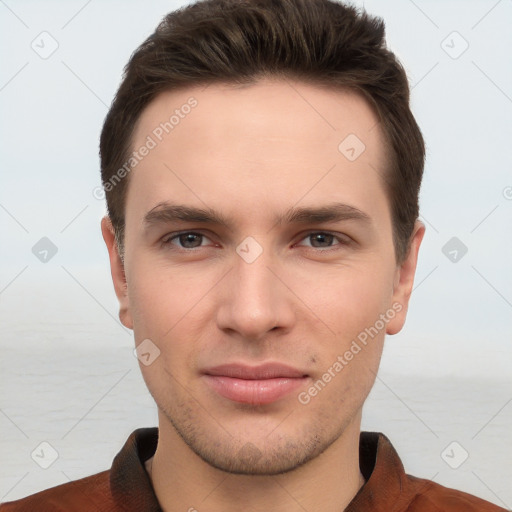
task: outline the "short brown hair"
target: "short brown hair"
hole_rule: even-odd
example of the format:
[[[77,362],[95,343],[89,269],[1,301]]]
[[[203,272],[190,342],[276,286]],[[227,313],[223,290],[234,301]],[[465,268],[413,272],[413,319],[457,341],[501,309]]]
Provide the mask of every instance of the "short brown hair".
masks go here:
[[[106,117],[100,139],[101,175],[106,194],[108,212],[122,256],[124,251],[125,205],[128,177],[106,187],[129,158],[135,126],[144,108],[161,92],[214,83],[252,84],[262,77],[289,77],[313,84],[345,90],[349,88],[363,94],[377,112],[390,156],[384,179],[392,215],[394,248],[397,262],[402,262],[408,251],[410,239],[419,211],[418,198],[424,166],[425,148],[422,135],[409,106],[409,86],[405,71],[395,56],[386,46],[384,21],[352,6],[329,0],[202,0],[168,14],[154,31],[132,55],[124,70],[123,80]]]

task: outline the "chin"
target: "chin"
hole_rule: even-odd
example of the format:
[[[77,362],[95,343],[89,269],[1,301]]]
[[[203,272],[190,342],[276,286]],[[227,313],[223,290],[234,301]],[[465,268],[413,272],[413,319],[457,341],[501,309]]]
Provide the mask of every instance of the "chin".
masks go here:
[[[282,421],[267,433],[255,423],[254,419],[248,418],[245,426],[239,423],[233,435],[234,426],[225,429],[209,415],[189,406],[163,413],[168,423],[189,449],[210,466],[229,474],[271,476],[291,472],[317,457],[336,441],[350,424],[350,419],[334,425],[331,418],[322,420],[320,415],[303,419],[302,423],[297,421]]]

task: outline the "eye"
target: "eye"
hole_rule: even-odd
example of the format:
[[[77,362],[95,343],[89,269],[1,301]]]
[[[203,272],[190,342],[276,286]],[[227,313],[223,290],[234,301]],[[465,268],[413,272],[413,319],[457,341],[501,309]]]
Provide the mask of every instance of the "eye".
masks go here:
[[[351,240],[349,236],[320,231],[307,233],[300,241],[309,241],[310,244],[299,243],[298,246],[304,246],[312,249],[327,250],[335,250],[343,246],[349,245]],[[162,241],[162,246],[177,246],[177,249],[185,251],[207,246],[206,240],[212,242],[206,235],[196,232],[182,232],[180,233],[172,233],[166,236]]]
[[[192,249],[197,248],[203,246],[203,240],[209,240],[206,236],[200,233],[194,232],[180,232],[182,233],[172,234],[166,237],[162,241],[162,245],[178,245],[178,249]]]
[[[325,232],[310,232],[301,240],[309,240],[312,244],[305,247],[310,247],[316,249],[328,249],[335,248],[338,246],[344,246],[350,244],[350,239],[346,236],[339,236],[331,233]]]

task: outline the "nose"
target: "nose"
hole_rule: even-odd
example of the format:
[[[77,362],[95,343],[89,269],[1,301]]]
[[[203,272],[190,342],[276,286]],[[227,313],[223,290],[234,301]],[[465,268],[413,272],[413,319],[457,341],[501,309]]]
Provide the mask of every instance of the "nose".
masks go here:
[[[235,255],[232,269],[223,281],[223,286],[221,304],[217,311],[217,324],[220,330],[236,333],[244,340],[257,341],[267,337],[270,331],[279,331],[286,332],[290,330],[295,320],[295,309],[293,303],[293,296],[280,273],[278,266],[274,264],[264,251],[255,261],[249,263],[239,256]]]

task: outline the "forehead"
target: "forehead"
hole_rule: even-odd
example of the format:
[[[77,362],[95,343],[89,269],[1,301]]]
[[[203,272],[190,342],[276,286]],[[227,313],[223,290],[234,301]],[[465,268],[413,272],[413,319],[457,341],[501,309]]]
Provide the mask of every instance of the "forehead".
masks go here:
[[[284,130],[296,139],[304,137],[313,143],[320,139],[331,138],[335,143],[342,134],[355,133],[365,142],[371,143],[380,136],[378,117],[363,95],[354,90],[322,87],[292,80],[291,79],[263,79],[253,84],[241,85],[225,83],[182,89],[160,93],[143,111],[137,124],[134,135],[135,145],[150,133],[161,143],[161,138],[177,138],[186,127],[197,131],[195,135],[203,140],[220,135],[241,135],[258,132],[260,136],[283,135]],[[301,122],[296,123],[300,116]]]
[[[132,149],[136,151],[145,145],[152,148],[136,164],[130,174],[127,203],[127,215],[132,201],[138,203],[138,218],[156,204],[170,199],[211,206],[222,203],[228,209],[242,204],[249,208],[248,200],[256,210],[266,203],[270,208],[284,202],[314,201],[320,198],[329,201],[352,199],[356,202],[373,195],[373,207],[379,207],[385,197],[382,177],[386,164],[386,150],[377,115],[365,99],[355,92],[329,89],[290,80],[263,80],[249,86],[234,86],[230,84],[215,84],[161,93],[148,106],[141,115],[134,134]]]

